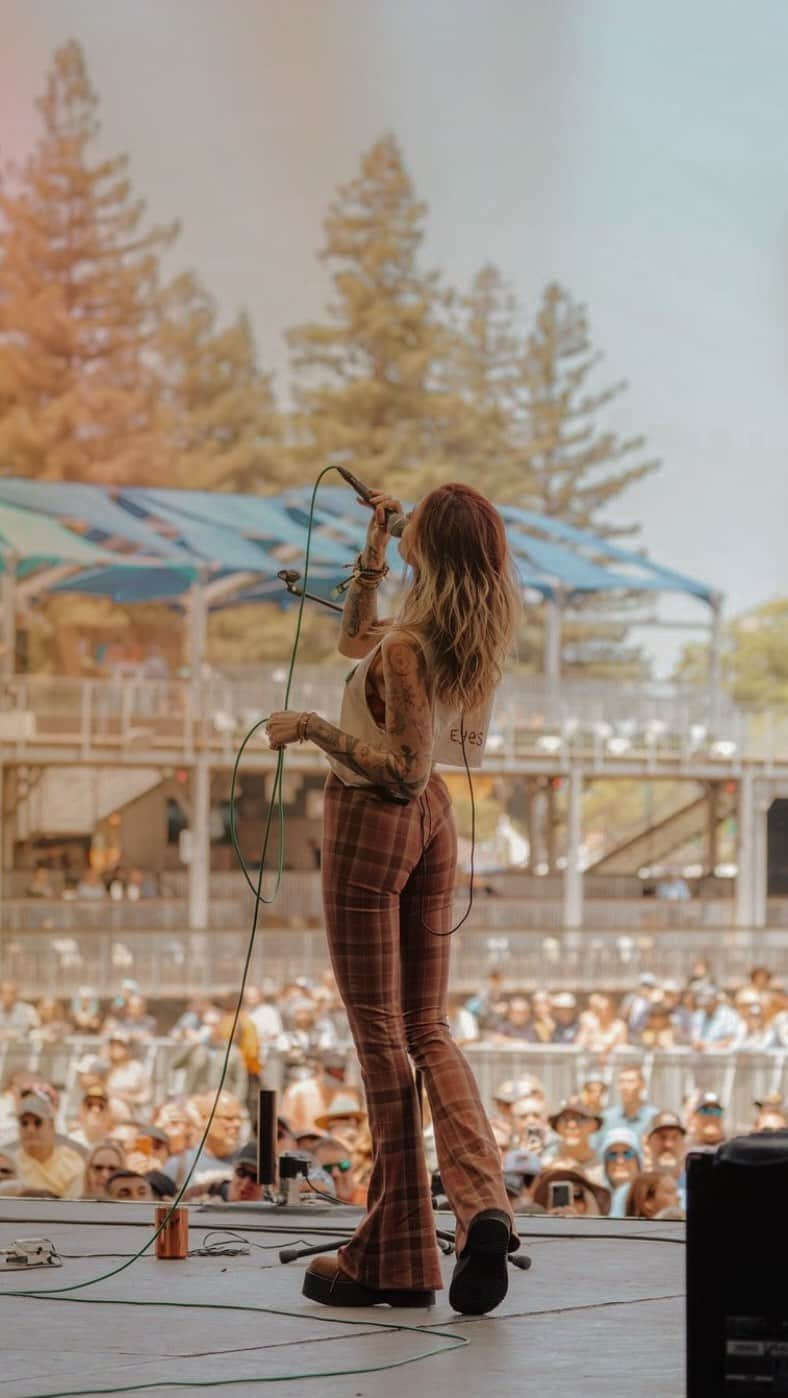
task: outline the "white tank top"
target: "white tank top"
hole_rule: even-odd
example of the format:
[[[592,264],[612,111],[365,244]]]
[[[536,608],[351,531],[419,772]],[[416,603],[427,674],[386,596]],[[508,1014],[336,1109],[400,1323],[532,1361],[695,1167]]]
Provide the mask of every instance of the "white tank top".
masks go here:
[[[486,704],[465,715],[439,702],[433,703],[433,741],[432,764],[440,763],[464,768],[462,728],[465,736],[465,757],[470,768],[479,768],[482,762],[493,704],[492,695]],[[376,722],[369,708],[366,693],[366,681],[370,666],[382,642],[382,638],[348,675],[345,683],[338,726],[344,731],[377,749],[388,746],[387,733]],[[360,787],[377,785],[368,779],[356,773],[333,756],[327,755],[330,769],[345,785]]]

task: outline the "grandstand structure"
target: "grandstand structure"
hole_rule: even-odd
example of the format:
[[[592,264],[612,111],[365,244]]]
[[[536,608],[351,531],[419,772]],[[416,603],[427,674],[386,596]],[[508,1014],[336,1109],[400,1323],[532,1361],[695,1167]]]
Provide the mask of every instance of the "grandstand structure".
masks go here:
[[[2,873],[6,906],[17,889],[12,866],[20,825],[30,833],[35,809],[52,811],[57,789],[75,804],[79,773],[99,773],[103,806],[117,810],[178,777],[190,832],[183,923],[194,933],[210,926],[217,887],[211,868],[212,789],[218,773],[226,783],[239,744],[251,724],[282,704],[285,672],[218,674],[205,667],[205,622],[209,609],[272,598],[293,605],[277,575],[283,565],[301,564],[310,502],[305,490],[274,497],[247,497],[164,490],[118,490],[0,478],[0,559],[2,563],[2,674],[0,678],[0,761],[3,785]],[[518,783],[562,783],[566,796],[566,841],[558,895],[541,896],[541,926],[571,932],[612,916],[599,893],[616,876],[636,875],[645,847],[665,858],[693,833],[704,832],[707,871],[714,874],[719,825],[735,818],[739,838],[735,895],[670,909],[669,925],[765,928],[773,913],[768,906],[769,810],[788,796],[788,727],[773,716],[745,713],[722,701],[718,682],[721,598],[717,591],[616,544],[512,507],[502,508],[526,595],[547,607],[544,676],[537,678],[508,677],[500,688],[484,770]],[[561,617],[578,597],[597,591],[652,594],[671,590],[700,604],[712,640],[708,685],[697,688],[566,681],[561,674]],[[189,632],[189,664],[177,678],[42,676],[15,673],[16,627],[38,597],[65,592],[111,597],[124,602],[164,601]],[[582,794],[589,781],[622,777],[694,781],[700,795],[676,816],[604,856],[597,869],[583,869]],[[309,587],[327,599],[363,539],[366,517],[346,490],[327,489],[319,494],[310,548]],[[289,706],[338,714],[344,668],[298,666]],[[287,771],[319,784],[324,758],[307,744],[287,751]],[[277,760],[260,735],[248,746],[244,771],[270,775]],[[658,926],[659,917],[632,899],[626,917]],[[528,926],[528,904],[520,903],[519,921]]]

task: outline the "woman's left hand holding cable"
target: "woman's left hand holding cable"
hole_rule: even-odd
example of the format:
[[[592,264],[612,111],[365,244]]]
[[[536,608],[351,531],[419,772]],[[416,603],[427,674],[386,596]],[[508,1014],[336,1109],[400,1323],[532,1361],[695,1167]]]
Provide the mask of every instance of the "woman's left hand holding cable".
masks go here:
[[[291,743],[304,741],[307,736],[306,730],[312,712],[285,710],[275,712],[270,715],[265,725],[265,732],[271,749],[280,749]]]

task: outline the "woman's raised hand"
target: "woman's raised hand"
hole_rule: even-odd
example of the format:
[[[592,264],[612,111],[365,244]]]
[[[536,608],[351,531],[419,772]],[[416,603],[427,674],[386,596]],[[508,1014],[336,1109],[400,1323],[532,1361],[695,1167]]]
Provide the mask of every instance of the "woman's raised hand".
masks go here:
[[[402,502],[382,491],[371,490],[369,501],[359,500],[373,511],[368,528],[366,544],[367,549],[377,557],[384,556],[389,540],[391,536],[386,525],[387,514],[391,512],[403,514]]]

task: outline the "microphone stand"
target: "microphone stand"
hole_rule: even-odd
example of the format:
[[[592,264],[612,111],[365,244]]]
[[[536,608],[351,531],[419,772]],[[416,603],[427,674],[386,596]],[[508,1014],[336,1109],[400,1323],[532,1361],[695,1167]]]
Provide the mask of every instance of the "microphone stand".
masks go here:
[[[281,570],[277,575],[278,579],[282,581],[290,594],[299,597],[303,596],[337,613],[342,614],[344,608],[328,600],[310,592],[305,592],[296,585],[301,578],[301,574],[293,570]]]

